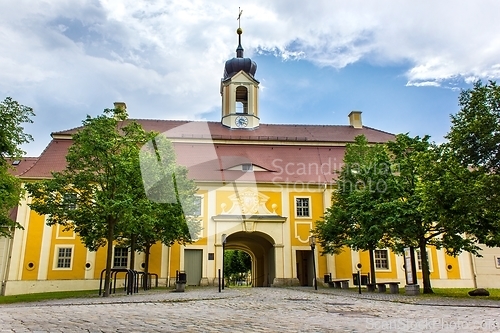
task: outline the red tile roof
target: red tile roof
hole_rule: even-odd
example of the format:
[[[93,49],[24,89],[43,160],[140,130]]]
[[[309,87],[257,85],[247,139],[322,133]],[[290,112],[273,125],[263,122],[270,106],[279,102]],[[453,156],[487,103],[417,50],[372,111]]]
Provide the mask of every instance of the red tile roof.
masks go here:
[[[141,124],[145,130],[162,133],[183,125],[189,124],[195,128],[199,125],[200,131],[192,131],[192,133],[179,133],[177,137],[188,138],[204,138],[198,133],[204,133],[203,129],[208,125],[211,137],[211,139],[216,140],[220,139],[227,140],[245,140],[276,141],[339,142],[337,143],[352,142],[357,135],[364,134],[369,142],[384,142],[393,139],[395,135],[365,126],[360,129],[356,129],[350,126],[342,125],[299,125],[271,124],[261,124],[257,129],[230,129],[224,126],[219,122],[187,121],[163,120],[139,119],[130,119]],[[51,133],[53,135],[66,135],[75,133],[82,127],[78,127],[69,130]]]
[[[23,158],[15,160],[16,159],[9,159],[7,160],[10,167],[9,172],[13,175],[18,176],[24,173],[25,172],[35,164],[38,159],[37,157],[23,157]]]
[[[137,121],[148,131],[152,130],[161,133],[169,131],[168,135],[174,142],[178,163],[188,167],[190,177],[201,182],[228,182],[236,180],[246,182],[292,183],[306,186],[310,183],[319,184],[330,183],[334,177],[333,170],[340,170],[345,148],[341,144],[354,141],[355,136],[364,134],[371,143],[384,142],[394,139],[394,135],[367,127],[356,129],[350,126],[314,125],[270,125],[262,124],[255,130],[234,130],[227,128],[216,122],[198,122],[138,119]],[[54,138],[34,165],[20,176],[28,178],[45,178],[51,176],[51,171],[62,171],[66,165],[65,157],[72,140],[63,138],[78,131],[79,127],[71,130],[52,133]],[[248,162],[265,170],[250,172],[228,169]],[[186,132],[186,127],[179,126],[189,124],[189,132]],[[206,140],[193,140],[188,139],[208,139]],[[178,131],[171,129],[179,127]]]

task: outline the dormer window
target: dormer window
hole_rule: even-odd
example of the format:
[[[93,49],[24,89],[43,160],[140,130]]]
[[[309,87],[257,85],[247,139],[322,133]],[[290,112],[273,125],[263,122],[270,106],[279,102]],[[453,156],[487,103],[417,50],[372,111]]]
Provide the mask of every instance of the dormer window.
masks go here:
[[[242,171],[249,172],[253,171],[253,164],[249,163],[245,163],[247,164],[242,164]]]

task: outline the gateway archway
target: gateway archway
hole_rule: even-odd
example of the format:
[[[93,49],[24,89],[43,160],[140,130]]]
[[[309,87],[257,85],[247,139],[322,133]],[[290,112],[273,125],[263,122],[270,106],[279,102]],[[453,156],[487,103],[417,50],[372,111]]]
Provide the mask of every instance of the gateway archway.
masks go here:
[[[247,252],[252,257],[252,286],[259,287],[264,287],[271,286],[275,277],[275,261],[274,240],[267,234],[260,232],[248,232],[240,231],[227,236],[225,247],[226,250],[241,250]]]

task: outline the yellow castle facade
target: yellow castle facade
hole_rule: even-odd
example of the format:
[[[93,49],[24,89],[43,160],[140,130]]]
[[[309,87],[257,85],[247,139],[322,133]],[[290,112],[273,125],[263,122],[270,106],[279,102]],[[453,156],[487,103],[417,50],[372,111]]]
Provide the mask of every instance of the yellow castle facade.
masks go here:
[[[236,249],[246,251],[252,257],[252,286],[312,286],[314,277],[321,284],[325,275],[334,279],[347,279],[352,286],[359,267],[363,278],[369,273],[369,257],[367,252],[359,252],[348,249],[337,255],[322,255],[319,245],[312,249],[309,243],[311,231],[330,205],[336,170],[340,170],[346,144],[362,133],[371,144],[393,140],[395,135],[363,125],[360,111],[351,111],[348,125],[277,125],[260,123],[259,104],[259,83],[255,77],[257,65],[250,58],[243,58],[241,35],[236,57],[226,62],[221,84],[222,108],[220,122],[196,122],[161,120],[137,120],[145,129],[165,133],[174,144],[179,164],[185,165],[198,187],[199,213],[202,232],[193,244],[166,246],[158,243],[151,248],[149,271],[158,275],[160,285],[173,286],[178,271],[186,271],[188,285],[217,285],[225,250]],[[29,209],[30,198],[25,196],[12,216],[24,229],[15,229],[13,238],[0,238],[0,264],[1,294],[6,295],[65,290],[98,289],[100,276],[105,267],[106,249],[102,248],[95,252],[85,248],[76,234],[59,226],[46,226],[46,218]],[[481,259],[464,252],[457,257],[447,256],[444,251],[428,247],[433,287],[500,287],[500,248],[484,248]],[[38,159],[22,159],[14,171],[25,182],[49,178],[52,171],[61,171],[65,166],[65,157],[76,129],[52,133],[52,141]],[[375,255],[377,281],[397,281],[405,285],[404,258],[386,249],[376,249]],[[129,268],[131,256],[135,256],[135,270],[144,270],[144,253],[132,253],[126,248],[114,247],[113,263],[114,268]],[[418,269],[421,264],[416,253]]]

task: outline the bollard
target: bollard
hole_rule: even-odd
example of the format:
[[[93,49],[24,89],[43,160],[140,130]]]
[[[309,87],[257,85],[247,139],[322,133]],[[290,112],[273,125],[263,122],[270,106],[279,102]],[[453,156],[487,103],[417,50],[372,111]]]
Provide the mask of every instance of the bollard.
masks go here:
[[[221,269],[218,269],[218,284],[219,294],[221,291]]]
[[[358,276],[358,289],[360,295],[361,293],[361,280],[360,271],[357,272]]]

